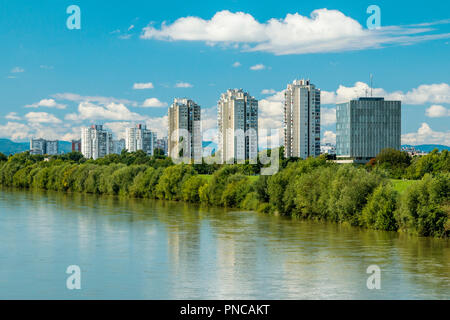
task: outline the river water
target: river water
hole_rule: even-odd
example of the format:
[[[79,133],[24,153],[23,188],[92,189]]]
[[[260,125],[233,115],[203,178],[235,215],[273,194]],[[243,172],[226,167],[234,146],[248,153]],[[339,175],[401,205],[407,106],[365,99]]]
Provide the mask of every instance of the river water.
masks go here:
[[[0,299],[450,299],[450,241],[367,230],[334,224],[299,221],[288,218],[217,208],[206,208],[182,203],[39,191],[24,191],[0,189]],[[79,266],[81,273],[81,290],[68,290],[66,268],[71,265]],[[380,289],[369,290],[366,283],[369,276],[366,272],[371,264],[380,267]]]

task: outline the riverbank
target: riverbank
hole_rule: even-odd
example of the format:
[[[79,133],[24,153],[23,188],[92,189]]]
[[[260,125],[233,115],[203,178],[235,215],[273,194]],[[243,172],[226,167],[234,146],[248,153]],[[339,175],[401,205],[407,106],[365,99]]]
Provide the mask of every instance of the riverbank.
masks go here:
[[[384,174],[377,171],[350,165],[340,165],[329,162],[324,158],[301,160],[289,162],[272,176],[250,176],[246,174],[252,171],[250,165],[226,165],[218,167],[211,175],[205,176],[200,166],[183,164],[173,165],[167,158],[160,161],[145,162],[134,160],[130,163],[129,159],[112,161],[108,159],[81,161],[57,158],[46,161],[27,154],[18,154],[0,164],[0,185],[21,188],[31,188],[69,192],[118,195],[128,197],[182,201],[212,206],[228,207],[289,216],[319,221],[329,221],[372,229],[405,232],[423,236],[448,237],[450,233],[449,214],[449,201],[450,179],[448,173],[426,174],[419,180],[412,182],[391,180]]]

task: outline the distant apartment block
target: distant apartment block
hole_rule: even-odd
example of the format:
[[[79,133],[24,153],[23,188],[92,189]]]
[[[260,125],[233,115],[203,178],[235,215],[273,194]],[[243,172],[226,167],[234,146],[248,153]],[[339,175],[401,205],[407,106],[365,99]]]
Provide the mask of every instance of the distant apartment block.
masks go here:
[[[256,160],[258,151],[258,101],[248,93],[240,89],[229,89],[227,92],[222,94],[218,103],[218,135],[219,141],[218,150],[218,154],[222,163],[232,163],[235,161],[241,162],[247,160]]]
[[[153,155],[153,151],[156,138],[156,133],[152,132],[153,131],[147,129],[145,124],[138,124],[134,127],[126,129],[125,148],[130,152],[135,152],[139,150],[143,150],[147,155]]]
[[[325,144],[320,146],[320,153],[323,154],[336,155],[336,146],[329,143],[327,143]]]
[[[336,151],[338,159],[350,159],[356,162],[366,162],[377,155],[383,148],[391,148],[400,150],[401,146],[401,101],[387,101],[380,97],[364,97],[344,103],[337,104],[336,109]]]
[[[72,140],[71,144],[71,148],[72,152],[81,152],[81,139],[79,140]]]
[[[164,138],[157,139],[155,142],[155,148],[153,149],[159,149],[163,150],[165,156],[166,155],[167,157],[168,153],[168,138],[166,137],[162,137]]]
[[[84,157],[90,159],[90,158],[94,159],[94,160],[105,156],[111,153],[113,146],[112,133],[104,130],[102,125],[92,125],[91,127],[87,127],[81,128],[81,145],[82,153]]]
[[[169,124],[168,133],[168,155],[174,159],[182,158],[189,159],[201,160],[202,156],[202,144],[201,121],[201,107],[193,101],[185,98],[183,99],[174,99],[173,103],[168,110],[168,120]]]
[[[57,140],[34,139],[33,139],[31,139],[30,142],[30,154],[39,155],[56,155],[59,153],[58,142]]]
[[[126,150],[126,143],[125,139],[122,139],[118,140],[113,140],[112,143],[112,148],[111,153],[117,154],[121,154],[121,153],[125,148]]]
[[[316,88],[309,80],[294,80],[292,84],[288,84],[285,94],[284,115],[284,150],[286,158],[293,157],[299,157],[305,159],[311,156],[316,157],[320,155],[320,89]]]

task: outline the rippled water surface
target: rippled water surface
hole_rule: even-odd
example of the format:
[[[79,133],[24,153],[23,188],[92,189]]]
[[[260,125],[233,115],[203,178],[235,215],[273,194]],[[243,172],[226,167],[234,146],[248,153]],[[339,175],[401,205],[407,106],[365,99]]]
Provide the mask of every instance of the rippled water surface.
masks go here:
[[[370,231],[336,225],[292,220],[286,218],[214,208],[206,208],[180,203],[133,199],[119,199],[114,197],[0,189],[0,298],[39,299],[319,299],[450,299],[450,240],[414,237],[388,232]],[[66,267],[77,264],[81,269],[81,290],[67,290],[66,285]],[[368,290],[366,268],[374,264],[381,268],[381,290]]]

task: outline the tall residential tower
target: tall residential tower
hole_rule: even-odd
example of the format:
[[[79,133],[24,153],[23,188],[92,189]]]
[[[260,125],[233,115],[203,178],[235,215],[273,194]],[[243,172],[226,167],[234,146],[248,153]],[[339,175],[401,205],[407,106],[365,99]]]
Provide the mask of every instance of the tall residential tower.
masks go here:
[[[190,99],[179,99],[175,98],[173,104],[169,107],[168,114],[168,120],[169,124],[168,133],[168,152],[170,157],[174,159],[178,159],[182,158],[187,159],[194,159],[197,161],[201,161],[202,157],[202,145],[201,122],[201,110],[200,106]]]
[[[130,152],[135,152],[138,150],[142,150],[148,154],[146,155],[153,155],[154,145],[156,138],[156,133],[152,132],[153,131],[147,129],[146,125],[138,124],[134,127],[130,128],[126,128],[125,148]]]
[[[221,163],[250,160],[256,161],[258,150],[258,101],[248,93],[240,89],[229,89],[227,92],[222,94],[218,103],[218,131],[219,141],[218,150],[220,157]]]
[[[285,157],[299,157],[305,159],[311,156],[316,157],[320,155],[320,89],[316,88],[314,84],[311,84],[309,80],[294,80],[292,84],[288,84],[285,94],[284,117],[284,135]]]
[[[84,157],[90,159],[90,158],[94,159],[94,160],[105,156],[111,153],[113,148],[112,141],[112,133],[104,130],[102,125],[92,125],[91,127],[87,127],[81,128],[81,151]]]

